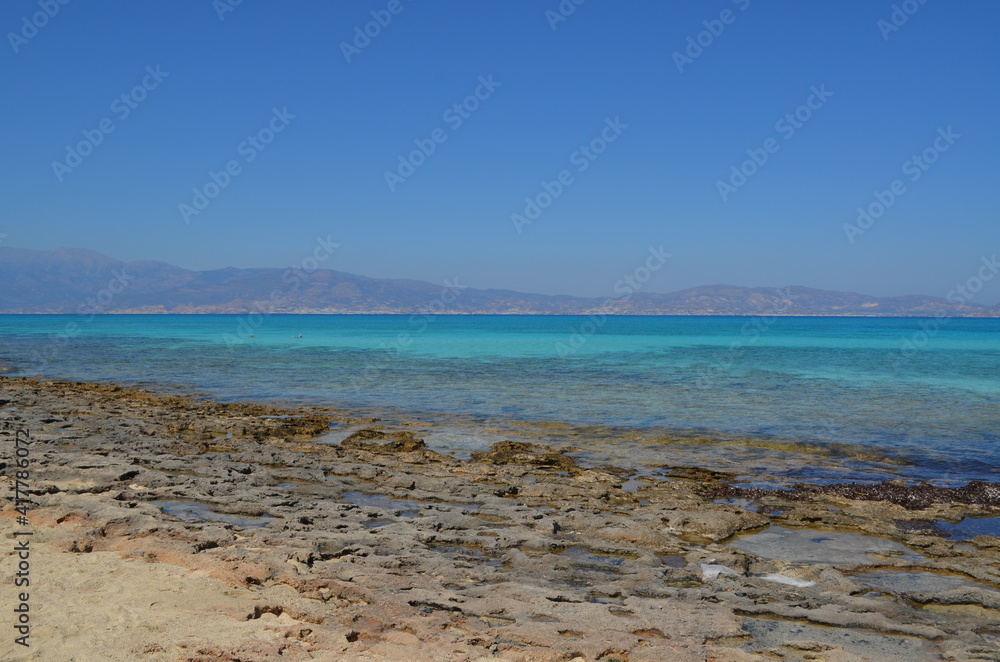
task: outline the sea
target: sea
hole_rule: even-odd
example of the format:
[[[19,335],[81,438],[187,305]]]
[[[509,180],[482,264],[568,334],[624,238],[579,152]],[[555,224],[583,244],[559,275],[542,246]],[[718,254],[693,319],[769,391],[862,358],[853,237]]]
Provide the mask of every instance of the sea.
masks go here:
[[[556,445],[585,464],[611,464],[649,474],[691,464],[736,473],[744,484],[897,480],[953,485],[975,480],[1000,482],[1000,319],[867,318],[807,317],[299,315],[0,315],[0,363],[14,375],[117,383],[222,400],[337,408],[353,415],[378,417],[386,425],[408,424],[434,449],[461,457],[505,439]],[[331,443],[351,432],[349,427],[332,427]]]

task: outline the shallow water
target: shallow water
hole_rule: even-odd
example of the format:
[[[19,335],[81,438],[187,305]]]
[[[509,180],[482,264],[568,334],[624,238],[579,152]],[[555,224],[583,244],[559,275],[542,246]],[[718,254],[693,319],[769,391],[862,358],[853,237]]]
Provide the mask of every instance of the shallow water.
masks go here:
[[[916,561],[923,560],[923,556],[894,541],[860,534],[812,529],[791,529],[773,526],[764,531],[737,539],[729,545],[765,559],[773,559],[799,563],[848,564],[853,565],[874,563],[881,557],[892,557]]]
[[[519,421],[534,422],[539,440],[570,443],[562,423],[582,429],[581,456],[649,456],[637,464],[654,464],[657,455],[687,453],[692,463],[730,462],[750,475],[774,473],[823,480],[909,478],[946,483],[1000,479],[1000,319],[953,319],[915,348],[907,346],[921,330],[919,319],[672,317],[608,317],[590,333],[587,317],[447,316],[427,319],[404,316],[267,316],[250,321],[243,316],[6,316],[0,316],[0,363],[14,366],[20,373],[194,390],[220,399],[249,399],[334,406],[404,420],[426,420],[428,445],[461,455],[522,430]],[[659,442],[672,431],[762,442],[702,454],[704,443],[695,439],[689,449]],[[782,453],[818,450],[833,458],[822,462],[780,462]],[[778,442],[807,448],[781,448],[766,445]],[[610,453],[601,444],[614,442],[618,452]]]
[[[882,662],[913,662],[917,660],[941,659],[932,652],[932,644],[922,639],[895,634],[890,635],[864,630],[819,626],[802,623],[760,618],[744,618],[742,627],[754,639],[743,648],[750,651],[761,651],[776,649],[789,653],[788,659],[809,659],[799,656],[806,651],[782,649],[788,642],[815,642],[840,647],[861,659],[878,660]]]
[[[961,541],[969,540],[979,535],[1000,536],[1000,517],[984,517],[980,518],[966,518],[958,523],[951,523],[940,519],[936,526],[948,535],[949,539]]]
[[[584,568],[605,569],[610,569],[617,568],[625,561],[624,557],[612,555],[606,555],[596,554],[586,548],[578,546],[572,546],[558,552],[560,555],[571,560],[573,564]]]
[[[265,516],[256,517],[233,515],[219,512],[215,510],[212,504],[195,501],[169,500],[150,501],[150,503],[160,508],[164,513],[185,521],[195,522],[216,521],[247,528],[261,527],[266,525],[273,518]]]
[[[881,570],[861,573],[852,577],[856,581],[876,590],[896,594],[926,594],[961,588],[976,588],[989,591],[996,592],[996,589],[986,585],[958,577],[921,571]]]
[[[399,517],[414,518],[418,516],[421,506],[421,502],[403,499],[395,499],[380,495],[367,494],[362,492],[350,492],[342,495],[343,500],[363,508],[373,508],[397,513]]]

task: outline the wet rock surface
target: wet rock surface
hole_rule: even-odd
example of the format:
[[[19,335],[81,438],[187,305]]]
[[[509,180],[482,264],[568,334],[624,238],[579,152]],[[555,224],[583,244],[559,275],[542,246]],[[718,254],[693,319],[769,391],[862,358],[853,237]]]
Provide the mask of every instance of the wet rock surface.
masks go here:
[[[961,487],[940,487],[925,483],[910,485],[897,481],[889,481],[872,484],[850,483],[840,483],[824,485],[800,485],[788,490],[752,488],[724,485],[706,490],[707,494],[722,498],[753,498],[758,499],[770,496],[790,497],[796,500],[804,500],[835,496],[856,500],[882,501],[899,505],[911,510],[923,509],[938,503],[947,502],[985,507],[1000,507],[1000,484],[972,481]]]
[[[735,490],[724,471],[671,466],[660,476],[631,480],[629,467],[587,466],[563,452],[526,442],[501,442],[465,461],[429,449],[411,432],[321,409],[290,410],[254,404],[228,404],[101,385],[0,378],[0,425],[31,430],[30,522],[47,552],[39,562],[58,564],[59,557],[113,559],[133,577],[144,568],[175,567],[205,583],[191,601],[226,605],[217,638],[192,627],[188,634],[167,630],[141,651],[102,652],[101,659],[172,660],[606,660],[1000,660],[1000,539],[982,534],[960,542],[939,534],[935,523],[998,515],[993,485],[979,484],[951,493],[919,488],[919,499],[866,498],[864,489]],[[36,634],[44,659],[65,659],[56,635],[40,627]],[[319,441],[333,423],[361,427],[336,445]],[[125,603],[134,589],[109,574],[98,578]],[[8,501],[0,515],[0,532],[10,539],[17,514]],[[11,463],[11,444],[4,444],[0,462]],[[903,485],[883,494],[904,494]]]

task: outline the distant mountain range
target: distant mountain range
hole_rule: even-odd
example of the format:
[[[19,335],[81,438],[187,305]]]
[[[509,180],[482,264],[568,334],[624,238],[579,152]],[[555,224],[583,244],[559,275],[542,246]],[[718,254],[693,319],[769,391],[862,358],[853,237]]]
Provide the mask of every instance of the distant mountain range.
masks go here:
[[[556,314],[904,316],[1000,317],[1000,305],[989,307],[973,303],[957,303],[939,297],[921,296],[879,297],[801,287],[772,288],[711,285],[661,295],[621,287],[615,297],[606,298],[537,295],[506,290],[476,289],[411,280],[377,279],[324,269],[311,271],[267,268],[194,271],[155,261],[123,262],[89,250],[68,247],[46,252],[0,246],[0,313],[324,313],[357,314],[361,313]]]

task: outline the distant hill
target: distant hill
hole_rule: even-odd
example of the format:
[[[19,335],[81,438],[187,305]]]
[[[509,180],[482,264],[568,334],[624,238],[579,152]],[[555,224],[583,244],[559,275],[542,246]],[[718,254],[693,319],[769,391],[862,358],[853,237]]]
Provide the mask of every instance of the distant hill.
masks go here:
[[[417,280],[377,279],[324,269],[310,272],[268,268],[191,271],[161,262],[147,261],[123,262],[86,249],[66,248],[45,252],[0,246],[0,313],[15,313],[353,313],[566,314],[717,315],[956,316],[1000,317],[1000,305],[989,307],[971,303],[957,304],[938,297],[921,296],[881,297],[800,287],[756,288],[721,285],[697,287],[666,294],[639,292],[617,299],[538,295],[505,290],[456,289]]]

